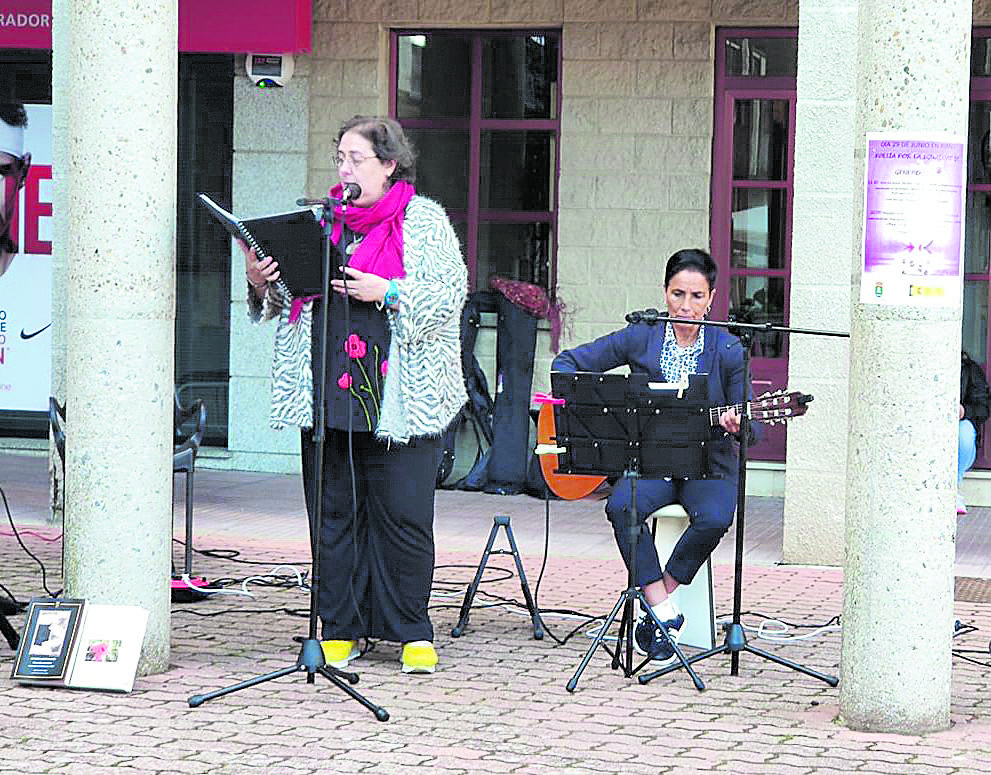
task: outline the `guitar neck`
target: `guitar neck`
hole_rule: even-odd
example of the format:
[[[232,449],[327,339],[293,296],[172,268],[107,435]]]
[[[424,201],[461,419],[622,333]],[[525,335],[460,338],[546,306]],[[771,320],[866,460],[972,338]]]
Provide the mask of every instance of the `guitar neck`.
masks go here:
[[[742,415],[744,410],[744,404],[742,403],[731,405],[714,407],[708,408],[710,425],[715,426],[719,424],[719,418],[721,414],[734,408],[738,414]],[[747,403],[748,410],[751,404]]]

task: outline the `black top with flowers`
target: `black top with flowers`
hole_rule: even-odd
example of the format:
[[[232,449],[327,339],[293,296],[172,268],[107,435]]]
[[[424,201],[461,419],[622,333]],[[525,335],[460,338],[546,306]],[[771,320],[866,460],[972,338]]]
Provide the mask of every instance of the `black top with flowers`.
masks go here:
[[[348,430],[348,412],[352,417],[352,430],[356,432],[370,432],[376,429],[383,393],[391,333],[386,312],[377,308],[376,304],[349,299],[346,306],[343,295],[332,292],[328,323],[329,335],[327,354],[328,363],[326,385],[327,404],[326,427],[341,430]],[[315,389],[319,380],[319,363],[318,330],[320,323],[320,301],[314,305],[312,351]],[[320,391],[314,390],[316,401]]]

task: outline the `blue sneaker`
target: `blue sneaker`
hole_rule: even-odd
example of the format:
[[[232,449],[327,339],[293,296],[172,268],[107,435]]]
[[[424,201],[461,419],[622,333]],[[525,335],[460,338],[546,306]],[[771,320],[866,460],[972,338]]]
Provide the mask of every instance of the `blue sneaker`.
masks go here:
[[[634,635],[634,647],[639,654],[650,657],[653,661],[668,664],[678,659],[674,650],[659,630],[651,616],[645,612],[636,624]],[[674,618],[661,623],[667,632],[670,639],[677,644],[685,619],[684,615],[680,613]]]

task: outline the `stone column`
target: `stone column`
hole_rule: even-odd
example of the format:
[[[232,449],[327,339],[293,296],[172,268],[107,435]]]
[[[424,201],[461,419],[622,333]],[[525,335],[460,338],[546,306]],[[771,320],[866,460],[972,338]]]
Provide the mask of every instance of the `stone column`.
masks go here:
[[[68,308],[66,390],[67,410],[66,595],[98,603],[140,605],[151,613],[138,672],[144,674],[163,671],[168,665],[172,502],[172,443],[174,368],[174,287],[177,90],[177,5],[175,0],[62,0],[52,9],[70,31],[53,42],[68,49],[55,52],[55,63],[70,72],[54,80],[69,89],[55,98],[68,100],[68,162],[65,204],[69,217],[67,254]]]
[[[854,148],[856,192],[850,385],[846,546],[840,696],[841,721],[854,729],[918,734],[949,727],[950,716],[955,510],[955,472],[958,408],[961,310],[959,298],[953,305],[929,308],[858,303],[858,291],[863,262],[862,235],[865,133],[869,131],[947,131],[966,137],[968,116],[969,60],[972,6],[970,0],[946,0],[937,5],[923,0],[861,0],[858,24],[858,106]]]
[[[801,4],[800,12],[795,144],[790,316],[791,326],[809,329],[848,332],[850,325],[850,258],[853,248],[854,163],[853,156],[856,85],[857,15],[857,0],[821,0]],[[789,387],[815,395],[807,415],[789,425],[785,482],[783,560],[788,563],[842,565],[846,480],[849,344],[846,339],[793,334],[789,342]]]

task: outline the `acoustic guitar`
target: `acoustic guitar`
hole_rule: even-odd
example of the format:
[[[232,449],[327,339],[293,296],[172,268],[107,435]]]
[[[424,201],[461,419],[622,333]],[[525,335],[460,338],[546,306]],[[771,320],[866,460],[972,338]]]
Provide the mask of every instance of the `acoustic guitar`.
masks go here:
[[[805,414],[813,396],[795,391],[778,390],[764,394],[748,403],[749,419],[769,424],[782,423]],[[607,480],[605,476],[556,473],[558,454],[539,454],[541,470],[548,487],[560,498],[568,500],[582,498],[592,493]],[[556,441],[555,421],[553,407],[550,403],[543,403],[538,416],[537,445],[554,445]],[[710,425],[716,426],[720,415],[733,408],[742,413],[743,404],[727,405],[708,409]]]

